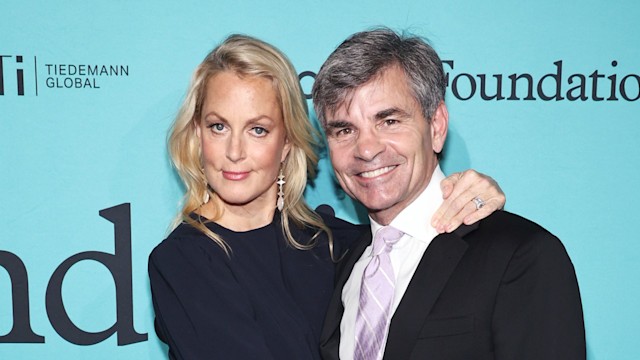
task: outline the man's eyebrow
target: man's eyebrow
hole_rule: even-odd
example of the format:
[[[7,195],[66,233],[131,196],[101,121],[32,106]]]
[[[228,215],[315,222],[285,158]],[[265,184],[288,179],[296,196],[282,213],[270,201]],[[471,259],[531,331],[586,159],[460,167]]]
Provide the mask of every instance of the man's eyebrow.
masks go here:
[[[325,128],[342,128],[350,126],[352,123],[345,120],[332,120],[327,122]]]
[[[375,114],[375,119],[378,120],[382,120],[391,116],[406,117],[410,116],[407,112],[399,108],[395,107],[391,108],[390,108],[380,111]]]

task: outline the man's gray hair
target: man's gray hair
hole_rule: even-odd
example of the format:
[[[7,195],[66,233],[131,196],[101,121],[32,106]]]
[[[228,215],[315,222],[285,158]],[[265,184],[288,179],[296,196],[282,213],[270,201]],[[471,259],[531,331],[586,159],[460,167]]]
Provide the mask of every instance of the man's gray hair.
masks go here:
[[[388,28],[380,28],[354,34],[337,47],[324,63],[316,77],[312,90],[312,94],[315,112],[322,125],[326,127],[326,116],[334,113],[342,105],[349,102],[355,90],[381,74],[385,70],[393,66],[398,66],[404,71],[415,99],[421,106],[425,119],[430,120],[439,104],[443,101],[446,88],[445,77],[441,60],[435,51],[423,38],[412,35],[399,34]]]

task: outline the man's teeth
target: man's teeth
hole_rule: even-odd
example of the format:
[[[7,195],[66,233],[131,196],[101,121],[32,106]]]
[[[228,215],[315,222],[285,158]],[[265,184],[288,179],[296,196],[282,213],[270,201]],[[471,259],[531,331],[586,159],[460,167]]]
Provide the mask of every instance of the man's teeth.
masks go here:
[[[371,178],[379,176],[388,172],[392,170],[396,166],[389,166],[370,171],[360,173],[360,177],[361,176],[365,178]]]

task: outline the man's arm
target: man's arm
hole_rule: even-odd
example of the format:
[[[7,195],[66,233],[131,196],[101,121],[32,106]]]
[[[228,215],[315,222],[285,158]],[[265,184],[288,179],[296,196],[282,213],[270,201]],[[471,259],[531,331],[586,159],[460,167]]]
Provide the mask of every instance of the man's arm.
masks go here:
[[[556,237],[541,229],[515,251],[503,277],[497,295],[493,317],[492,331],[494,336],[495,359],[543,360],[584,360],[586,356],[585,336],[581,301],[575,271],[563,245]]]

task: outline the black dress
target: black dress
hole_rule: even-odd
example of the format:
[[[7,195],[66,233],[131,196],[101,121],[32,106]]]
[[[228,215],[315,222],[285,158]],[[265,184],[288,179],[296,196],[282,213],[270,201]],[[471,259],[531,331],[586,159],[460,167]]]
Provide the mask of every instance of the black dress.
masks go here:
[[[318,245],[311,250],[298,250],[287,244],[280,227],[280,215],[277,211],[273,222],[265,227],[245,232],[235,232],[213,223],[206,225],[230,245],[231,253],[228,257],[219,246],[197,230],[186,224],[179,225],[151,254],[149,261],[149,274],[156,317],[155,326],[158,337],[169,345],[169,359],[319,359],[319,341],[321,328],[334,285],[334,265],[329,256],[326,236],[322,236]],[[362,228],[324,214],[323,219],[333,229],[335,253],[339,254],[357,238]],[[296,240],[308,244],[314,231],[292,229]]]

